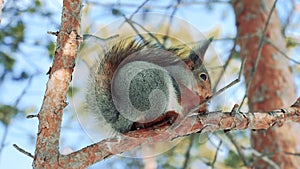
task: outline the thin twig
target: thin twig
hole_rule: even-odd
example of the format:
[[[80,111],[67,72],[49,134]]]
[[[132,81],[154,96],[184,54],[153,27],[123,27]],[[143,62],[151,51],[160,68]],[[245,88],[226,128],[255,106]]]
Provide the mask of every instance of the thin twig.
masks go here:
[[[280,169],[280,167],[272,160],[266,155],[264,155],[256,150],[252,148],[249,149],[249,148],[246,150],[249,150],[251,154],[252,154],[258,157],[269,164],[271,167],[271,168],[276,169]],[[245,149],[247,148],[243,148]]]
[[[121,15],[124,17],[126,23],[127,22],[128,23],[140,38],[143,42],[146,42],[145,38],[143,37],[134,25],[133,26],[132,20],[128,19],[125,15]]]
[[[13,144],[14,149],[15,148],[22,153],[32,158],[34,158],[34,155],[33,155],[25,150],[21,148],[15,144]]]
[[[3,83],[5,78],[5,77],[7,74],[8,70],[5,69],[3,72],[3,74],[1,74],[0,79],[0,88]]]
[[[227,132],[226,135],[229,139],[231,142],[235,147],[239,155],[239,156],[246,167],[250,165],[248,163],[245,155],[241,148],[241,147],[237,142],[233,135],[231,133]]]
[[[133,16],[146,4],[149,0],[145,0],[141,5],[139,5],[137,9],[133,12],[129,18],[129,20],[132,20]]]
[[[243,98],[239,108],[239,110],[244,103],[247,97],[247,92],[248,92],[255,75],[258,64],[261,57],[262,47],[266,34],[266,32],[270,22],[272,14],[275,8],[277,1],[278,0],[274,0],[276,1],[274,2],[270,12],[268,16],[266,24],[264,28],[263,33],[259,42],[258,49],[257,57],[256,57],[255,61],[254,66],[250,75],[247,87],[246,88],[246,93]]]
[[[185,161],[184,161],[182,169],[187,169],[188,167],[188,165],[190,161],[190,156],[191,148],[192,148],[195,136],[195,134],[191,134],[189,138],[190,141],[189,144],[188,148],[185,155]]]
[[[83,40],[85,40],[92,37],[93,38],[94,38],[100,41],[106,41],[119,37],[119,35],[118,34],[110,36],[106,38],[102,38],[91,34],[83,34]]]
[[[5,125],[4,127],[4,131],[0,146],[0,158],[1,156],[3,151],[2,150],[4,149],[5,143],[8,133],[8,125]]]
[[[131,3],[117,3],[119,4],[111,3],[105,3],[97,1],[87,1],[87,3],[94,5],[104,6],[106,7],[117,6],[121,7],[136,8],[137,6],[137,4]],[[222,4],[220,3],[226,4],[230,4],[230,1],[217,1],[213,0],[215,1],[197,1],[181,3],[179,6],[180,7],[190,6],[195,5],[204,5],[216,3]],[[175,5],[169,5],[165,6],[161,5],[145,5],[142,7],[149,9],[167,9],[177,6]]]
[[[240,82],[241,77],[244,69],[244,65],[245,65],[246,60],[245,58],[243,62],[242,62],[240,71],[237,79],[236,79],[229,84],[224,87],[220,89],[210,97],[202,102],[198,105],[191,109],[189,112],[190,113],[197,111],[201,106],[209,101],[223,92],[227,89],[231,87]]]
[[[258,49],[258,54],[256,58],[252,74],[252,76],[254,76],[254,72],[255,73],[259,62],[261,57],[262,48],[262,44],[263,45],[267,30],[271,20],[271,17],[276,6],[276,4],[278,0],[274,0],[276,1],[274,2],[270,12],[268,16],[266,24],[263,31],[262,36],[259,42]]]
[[[169,24],[167,25],[169,25],[167,29],[167,31],[163,39],[163,44],[166,45],[166,42],[169,35],[170,29],[171,24],[172,26],[173,19],[176,12],[180,3],[181,3],[181,0],[177,0],[177,3],[174,8],[170,16]]]
[[[285,152],[285,154],[290,155],[296,156],[300,156],[300,153],[297,153]]]
[[[27,115],[26,118],[31,119],[29,118],[34,118],[38,117],[38,114],[34,114],[36,115]]]
[[[229,64],[229,63],[233,57],[236,52],[235,50],[237,42],[237,38],[235,38],[234,41],[233,47],[231,48],[230,55],[226,61],[223,67],[223,71],[222,72],[217,79],[216,84],[213,89],[213,91],[212,89],[213,93],[215,92],[217,87],[220,82],[221,79],[225,73],[226,69]]]
[[[213,160],[211,164],[211,166],[213,169],[216,162],[217,158],[217,157],[219,153],[220,148],[222,144],[222,140],[221,139],[216,150],[216,152]]]
[[[147,33],[150,37],[154,39],[157,44],[161,46],[159,47],[162,47],[164,50],[165,47],[164,46],[155,35],[152,34],[154,33],[152,33],[147,29],[140,24],[135,21],[132,20],[131,22],[138,26],[143,30],[146,32],[147,32]]]
[[[119,37],[119,34],[113,35],[106,38],[102,38],[98,36],[90,34],[83,34],[82,37],[83,40],[93,40],[93,41],[95,40],[97,44],[98,44],[102,47],[104,51],[108,50],[107,41],[109,41],[118,37]]]
[[[29,87],[30,86],[34,75],[31,75],[28,80],[28,81],[26,85],[17,99],[14,104],[14,107],[18,107],[16,106],[18,105],[20,101],[26,93]]]
[[[32,79],[34,75],[31,75],[28,80],[27,84],[26,85],[19,96],[18,97],[14,104],[13,105],[14,107],[18,107],[16,106],[18,105],[20,101],[26,93],[30,85],[31,85]],[[0,156],[1,156],[3,148],[4,148],[6,139],[8,134],[8,125],[5,125],[4,132],[4,134],[1,141],[0,148]]]
[[[273,47],[281,54],[286,58],[297,64],[300,64],[300,61],[295,60],[292,58],[291,58],[284,52],[272,42],[266,39],[265,41]]]
[[[53,32],[55,31],[47,31],[47,34],[54,35],[54,36],[58,36],[59,32],[60,31]]]
[[[296,4],[295,0],[290,0],[291,3],[293,7],[292,8],[288,13],[288,16],[285,23],[283,24],[282,29],[282,34],[285,35],[286,35],[286,30],[290,24],[292,20],[294,11],[296,11]]]
[[[163,44],[159,41],[159,39],[148,30],[140,24],[135,21],[131,20],[130,20],[124,15],[122,16],[125,18],[125,22],[127,22],[133,29],[144,42],[146,42],[145,38],[144,38],[133,24],[137,25],[138,26],[147,33],[150,37],[154,39],[157,44],[164,49],[165,48]]]

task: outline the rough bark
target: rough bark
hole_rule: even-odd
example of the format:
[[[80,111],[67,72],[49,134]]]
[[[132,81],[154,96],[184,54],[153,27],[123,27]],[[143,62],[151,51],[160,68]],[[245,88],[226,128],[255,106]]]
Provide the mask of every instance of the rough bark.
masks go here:
[[[159,142],[164,142],[173,140],[176,138],[186,136],[193,133],[201,133],[212,132],[222,130],[227,130],[260,129],[268,129],[277,124],[282,124],[286,121],[300,121],[300,97],[292,106],[284,109],[273,110],[269,112],[253,112],[243,113],[237,111],[238,106],[235,106],[231,112],[209,112],[208,114],[196,115],[192,115],[187,117],[179,124],[175,126],[171,126],[168,124],[154,128],[143,129],[130,132],[115,138],[110,138],[106,139],[65,156],[65,160],[70,161],[77,159],[77,163],[81,163],[83,168],[113,155],[125,152],[135,148],[143,144]],[[88,161],[84,160],[86,156],[90,157]]]
[[[49,71],[49,77],[43,102],[41,109],[38,115],[39,123],[35,154],[33,164],[33,168],[59,168],[60,157],[59,150],[59,145],[60,133],[63,110],[67,105],[66,101],[69,84],[71,80],[73,69],[75,65],[75,60],[80,42],[78,39],[80,30],[80,21],[81,0],[64,0],[63,5],[62,18],[61,27],[57,36],[57,45],[53,65]]]
[[[238,43],[240,46],[242,60],[246,59],[244,73],[248,90],[247,93],[249,103],[250,111],[266,111],[287,106],[295,100],[296,94],[291,71],[289,68],[289,61],[285,58],[272,46],[265,41],[270,41],[283,51],[286,50],[284,37],[281,32],[281,26],[276,11],[272,12],[272,7],[276,1],[270,0],[234,0],[233,5],[236,16],[236,24],[238,31]],[[277,127],[266,130],[252,132],[251,136],[253,147],[264,155],[270,155],[271,159],[282,168],[298,168],[300,165],[300,158],[296,156],[288,155],[284,152],[296,153],[298,129],[293,127],[294,123],[286,123],[281,127]],[[255,168],[269,168],[268,164],[262,161],[260,157],[255,157],[254,162]],[[257,68],[255,65],[258,57]]]

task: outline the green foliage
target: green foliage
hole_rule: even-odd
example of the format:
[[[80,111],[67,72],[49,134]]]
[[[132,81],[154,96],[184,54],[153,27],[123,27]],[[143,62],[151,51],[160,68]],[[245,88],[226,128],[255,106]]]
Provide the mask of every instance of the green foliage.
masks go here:
[[[50,58],[53,58],[54,56],[55,46],[56,46],[54,42],[49,42],[49,44],[47,44],[48,53]]]
[[[41,6],[42,4],[40,0],[35,0],[34,4],[32,5],[33,6],[28,8],[28,12],[34,14],[36,12],[38,12],[38,10]]]
[[[5,125],[9,125],[12,118],[18,113],[18,109],[15,107],[8,105],[0,105],[0,121]]]
[[[113,8],[112,7],[111,11],[114,16],[121,16],[122,14],[122,13],[119,9]]]
[[[46,40],[39,37],[41,36],[37,36],[37,38],[28,32],[33,32],[30,29],[35,19],[39,18],[41,20],[51,20],[52,13],[45,7],[45,2],[38,0],[31,1],[25,2],[21,2],[17,0],[6,1],[3,6],[2,15],[3,19],[0,25],[0,91],[4,96],[7,91],[3,91],[1,87],[2,84],[8,84],[14,81],[18,81],[26,79],[33,76],[32,72],[36,73],[40,70],[31,70],[36,68],[35,65],[29,65],[24,64],[20,66],[20,65],[16,63],[21,63],[25,60],[29,64],[35,64],[35,61],[31,61],[31,55],[27,55],[28,50],[40,48],[46,50],[48,46],[49,53],[53,53],[55,47],[53,43]],[[9,125],[12,118],[19,112],[24,112],[27,110],[19,110],[15,107],[0,102],[0,121],[5,125]],[[12,97],[8,90],[7,98]],[[19,61],[20,57],[25,57],[20,59],[23,61]],[[32,52],[32,56],[36,53]],[[27,48],[26,50],[23,48]],[[46,37],[46,31],[45,34]]]
[[[233,51],[232,56],[233,59],[240,59],[241,57],[239,52],[235,51]]]
[[[289,49],[294,48],[300,45],[298,44],[300,43],[298,43],[294,40],[290,38],[287,38],[286,41],[286,47]]]
[[[22,71],[20,75],[16,77],[13,77],[13,80],[21,80],[28,79],[29,75],[24,71]]]
[[[21,42],[24,42],[24,34],[25,26],[23,22],[23,21],[20,20],[16,22],[18,23],[14,23],[9,25],[0,31],[0,38],[4,45],[8,46],[13,52],[17,51]]]
[[[240,168],[243,164],[239,155],[235,152],[231,150],[230,150],[228,154],[228,157],[224,160],[224,164],[229,167],[234,168]]]
[[[26,36],[25,31],[30,23],[27,21],[25,16],[35,18],[39,17],[44,19],[44,18],[49,20],[52,15],[50,11],[45,9],[45,4],[38,0],[31,1],[27,3],[19,3],[19,1],[14,0],[10,1],[6,1],[5,6],[4,5],[2,14],[4,19],[9,20],[9,22],[0,24],[0,42],[1,40],[0,47],[0,67],[4,66],[4,73],[8,73],[12,72],[15,65],[16,59],[15,54],[22,54],[23,50],[21,50],[20,45],[22,44],[29,45],[28,41],[35,41],[32,37]],[[48,50],[52,52],[54,48],[52,42],[50,44],[44,43],[36,43],[41,40],[37,38],[36,42],[32,45],[40,45],[43,47],[48,47]],[[22,75],[23,78],[28,75],[25,71]]]
[[[68,90],[68,95],[70,98],[74,98],[73,97],[79,90],[79,89],[75,87],[71,87],[71,85]]]
[[[12,53],[18,51],[19,47],[19,44],[24,41],[24,33],[25,27],[23,22],[22,21],[18,21],[16,24],[12,24],[6,27],[0,31],[0,41],[4,42],[0,45],[0,65],[1,65],[8,71],[12,71],[15,61],[16,60],[12,57]],[[4,50],[7,46],[10,50]]]
[[[5,70],[11,71],[13,68],[15,61],[16,60],[9,55],[1,51],[0,52],[0,64],[4,66]]]

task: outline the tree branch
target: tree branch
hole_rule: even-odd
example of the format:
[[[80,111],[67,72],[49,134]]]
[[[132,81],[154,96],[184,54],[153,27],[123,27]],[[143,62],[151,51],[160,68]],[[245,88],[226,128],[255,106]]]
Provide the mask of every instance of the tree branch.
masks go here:
[[[187,169],[190,161],[191,159],[190,160],[191,149],[192,149],[195,137],[195,134],[191,134],[191,136],[189,138],[189,144],[187,150],[185,154],[185,158],[183,159],[185,159],[183,164],[182,169]]]
[[[57,44],[53,64],[49,71],[49,79],[47,83],[45,95],[41,109],[38,115],[39,123],[35,154],[33,164],[33,168],[61,168],[60,162],[59,145],[60,133],[63,111],[67,104],[66,101],[69,84],[72,78],[72,74],[75,64],[75,59],[77,55],[77,50],[81,42],[78,34],[80,31],[81,13],[80,15],[81,7],[81,0],[64,0],[63,6],[61,27],[57,36]]]
[[[229,139],[236,149],[239,156],[243,162],[244,166],[248,167],[249,165],[246,157],[243,151],[242,150],[241,146],[238,144],[234,137],[231,133],[227,132],[226,135]]]
[[[271,158],[267,156],[263,154],[262,154],[256,150],[252,148],[247,150],[251,152],[251,154],[252,154],[256,156],[269,164],[272,168],[276,169],[280,169],[280,168],[276,162],[275,162],[271,159],[269,159]]]
[[[21,148],[17,145],[15,144],[13,144],[14,149],[15,148],[20,152],[32,158],[34,158],[34,156],[32,154]]]
[[[256,129],[267,129],[277,124],[281,124],[285,121],[293,120],[292,121],[300,122],[300,97],[292,106],[284,109],[280,109],[267,112],[249,112],[245,113],[237,111],[235,106],[232,112],[223,112],[219,111],[215,112],[211,112],[204,115],[195,114],[191,114],[175,127],[174,126],[166,125],[155,128],[132,131],[124,135],[113,138],[106,139],[65,156],[64,155],[64,160],[69,161],[76,159],[77,163],[83,168],[88,166],[113,155],[128,151],[142,144],[170,141],[180,137],[186,136],[195,133],[201,133],[212,132],[220,130],[233,130]],[[88,163],[81,159],[89,155],[90,160]]]

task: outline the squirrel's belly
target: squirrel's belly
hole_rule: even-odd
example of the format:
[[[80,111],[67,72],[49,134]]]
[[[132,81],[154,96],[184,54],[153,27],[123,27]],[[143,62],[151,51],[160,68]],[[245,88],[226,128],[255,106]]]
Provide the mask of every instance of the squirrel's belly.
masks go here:
[[[174,90],[176,89],[174,88],[169,88],[169,92],[170,94],[168,100],[169,98],[169,102],[168,103],[166,112],[170,111],[174,111],[178,113],[180,115],[182,115],[182,110],[183,112],[182,106],[179,104],[178,99],[178,95],[175,94],[179,91]]]

